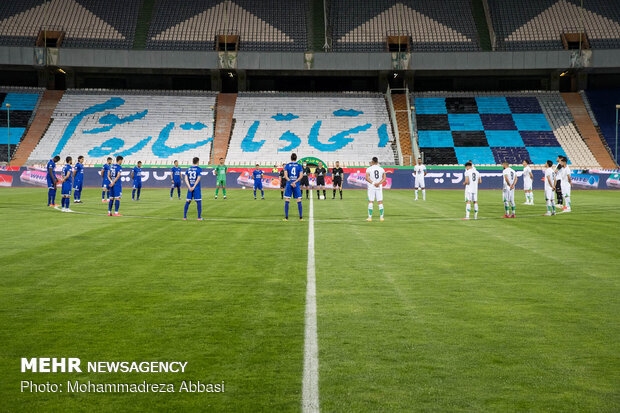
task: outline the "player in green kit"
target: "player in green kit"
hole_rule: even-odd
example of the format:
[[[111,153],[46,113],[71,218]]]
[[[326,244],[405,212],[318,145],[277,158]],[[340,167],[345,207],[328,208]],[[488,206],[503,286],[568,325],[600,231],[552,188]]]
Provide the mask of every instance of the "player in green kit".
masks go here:
[[[214,170],[214,174],[216,174],[216,178],[217,184],[215,195],[215,199],[217,199],[220,187],[222,188],[223,192],[223,198],[226,199],[226,178],[227,168],[224,164],[224,158],[219,158],[219,165],[216,166]]]

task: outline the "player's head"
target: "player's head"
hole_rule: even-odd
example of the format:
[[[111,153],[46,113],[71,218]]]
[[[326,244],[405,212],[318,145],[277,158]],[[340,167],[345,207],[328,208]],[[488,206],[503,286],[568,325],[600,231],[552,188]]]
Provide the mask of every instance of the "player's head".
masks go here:
[[[297,160],[297,155],[296,153],[292,153],[290,158],[292,162],[296,162]]]
[[[302,164],[304,168],[305,167],[307,166],[307,162],[304,161]]]
[[[178,167],[178,160],[175,160],[174,162],[174,166],[177,167]]]
[[[503,161],[502,164],[503,168],[505,169],[509,167],[509,165],[508,161]]]
[[[562,160],[562,164],[565,168],[567,165],[568,161],[567,157],[563,157]]]
[[[142,166],[142,162],[140,161],[138,161],[137,164],[138,167],[141,167]]]
[[[553,162],[551,160],[547,160],[546,162],[546,166],[548,167],[552,167],[553,166]]]
[[[336,161],[335,165],[337,166],[335,167],[339,167],[340,163],[339,165],[339,161]]]
[[[422,165],[423,161],[422,163],[422,158],[419,158],[417,159],[418,165]]]
[[[54,157],[53,160],[55,163],[59,162],[61,158],[60,159],[60,155],[59,157],[58,155]]]
[[[522,163],[524,167],[528,166],[528,161],[526,160],[525,159]]]
[[[107,160],[106,160],[108,164],[111,164],[113,159],[111,157],[107,157]]]
[[[224,164],[224,158],[219,158],[219,164],[222,165]]]
[[[83,163],[84,159],[84,156],[79,156],[78,158],[78,162],[81,163]]]
[[[465,168],[467,169],[471,169],[472,167],[472,163],[473,162],[469,161],[465,163]]]
[[[199,158],[198,157],[194,157],[192,161],[193,165],[198,165],[199,161]]]
[[[371,161],[371,164],[376,165],[374,164],[378,164],[378,162],[379,162],[377,157],[373,157]]]
[[[259,168],[259,164],[256,164],[255,167],[256,170],[260,169]]]
[[[563,157],[560,153],[557,157],[556,161],[559,162],[561,162]]]
[[[67,156],[66,158],[66,162],[67,164],[71,164],[72,162],[72,158],[71,156]]]
[[[118,155],[116,158],[117,165],[118,163],[119,165],[122,164],[124,158],[122,156]]]

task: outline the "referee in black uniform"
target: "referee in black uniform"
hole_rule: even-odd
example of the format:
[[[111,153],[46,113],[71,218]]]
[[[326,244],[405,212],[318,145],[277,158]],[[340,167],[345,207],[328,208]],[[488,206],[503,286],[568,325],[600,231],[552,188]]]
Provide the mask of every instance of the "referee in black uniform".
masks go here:
[[[284,164],[282,164],[282,167],[280,171],[279,170],[280,183],[281,195],[281,199],[285,198],[284,197],[284,192],[286,185],[286,181],[284,177]]]
[[[325,185],[325,177],[327,173],[327,171],[322,163],[319,163],[319,167],[315,168],[315,173],[317,181],[317,196],[319,200],[320,198],[320,190],[323,190],[323,195],[325,200],[326,196]]]
[[[309,175],[311,174],[311,170],[309,166],[304,162],[302,166],[302,177],[300,181],[300,185],[302,192],[305,188],[306,192],[306,197],[308,200],[309,196]]]
[[[340,199],[342,199],[342,182],[344,174],[343,168],[340,167],[339,161],[336,161],[335,167],[332,169],[333,195],[332,199],[335,199],[336,192],[336,188],[338,188],[340,196]]]

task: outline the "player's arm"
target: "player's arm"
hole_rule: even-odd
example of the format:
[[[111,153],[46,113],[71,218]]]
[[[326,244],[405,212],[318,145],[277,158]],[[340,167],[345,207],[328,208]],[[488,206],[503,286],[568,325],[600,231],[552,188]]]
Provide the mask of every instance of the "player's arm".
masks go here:
[[[531,170],[527,173],[529,173],[529,176],[532,181],[533,181],[534,177],[533,179],[533,172],[532,174]]]
[[[505,174],[503,175],[505,183],[506,183],[508,187],[509,185],[509,188],[513,188],[512,187],[509,180],[507,175]]]
[[[424,176],[428,175],[427,174],[427,170],[425,168],[424,170]]]
[[[131,178],[133,181],[134,177],[134,170],[132,170],[131,173]]]
[[[569,185],[572,187],[572,179],[570,174],[567,175]]]
[[[367,170],[365,178],[368,183],[372,184],[372,181],[370,179],[370,175],[368,171]]]
[[[284,180],[289,181],[288,172],[286,169],[282,171],[284,172],[283,176]]]
[[[386,174],[387,173],[383,172],[382,180],[380,181],[378,185],[375,186],[380,187],[386,182],[387,178]]]
[[[72,168],[73,170],[73,175],[72,173],[73,177],[74,180],[77,173],[77,166],[76,168]]]
[[[55,185],[57,182],[56,176],[54,172],[54,168],[50,167],[48,167],[48,173],[51,178],[52,182],[54,182]]]
[[[194,184],[191,189],[193,191],[199,183],[201,179],[201,175],[198,175],[198,176],[195,183]]]
[[[515,173],[515,178],[513,183],[510,187],[510,189],[514,189],[515,188],[518,181],[518,175],[517,177]]]
[[[549,183],[553,190],[555,190],[555,185],[553,181],[552,183],[551,176],[552,175],[548,175],[546,178],[548,183]]]
[[[468,177],[466,174],[465,179],[463,183],[464,186],[466,186],[470,183],[469,179],[469,175]]]

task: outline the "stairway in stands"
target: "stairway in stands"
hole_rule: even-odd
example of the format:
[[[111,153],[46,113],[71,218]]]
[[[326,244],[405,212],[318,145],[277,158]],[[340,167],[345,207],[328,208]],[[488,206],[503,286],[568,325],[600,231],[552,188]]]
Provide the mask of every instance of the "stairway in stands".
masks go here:
[[[233,122],[233,116],[237,97],[237,93],[221,93],[217,96],[216,105],[216,122],[212,154],[212,165],[218,162],[219,158],[226,158],[228,147],[232,132]]]
[[[577,93],[562,93],[562,96],[568,107],[575,121],[576,126],[590,150],[603,169],[615,169],[616,165],[614,161],[601,140],[601,137],[597,131],[588,113],[581,96]]]
[[[394,93],[392,96],[398,131],[399,140],[403,161],[403,165],[407,166],[411,165],[412,153],[411,140],[407,105],[409,104],[407,101],[407,95],[403,93],[399,94]]]
[[[37,145],[45,133],[51,121],[52,116],[56,107],[63,96],[64,91],[50,90],[46,90],[43,94],[34,118],[29,128],[25,137],[21,142],[14,155],[12,162],[13,166],[23,166],[28,159],[31,153]]]

